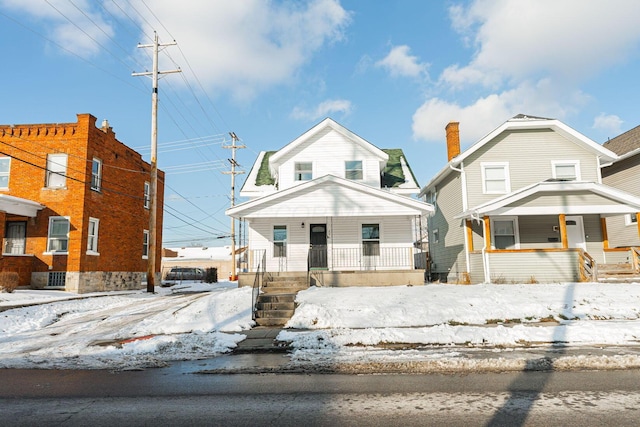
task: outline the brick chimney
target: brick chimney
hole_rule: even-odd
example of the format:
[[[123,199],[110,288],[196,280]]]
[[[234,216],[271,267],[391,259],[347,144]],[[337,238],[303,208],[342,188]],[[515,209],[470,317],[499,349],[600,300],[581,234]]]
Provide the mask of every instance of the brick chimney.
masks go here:
[[[445,128],[446,132],[447,151],[448,157],[448,161],[450,161],[460,153],[459,123],[460,122],[449,122]]]

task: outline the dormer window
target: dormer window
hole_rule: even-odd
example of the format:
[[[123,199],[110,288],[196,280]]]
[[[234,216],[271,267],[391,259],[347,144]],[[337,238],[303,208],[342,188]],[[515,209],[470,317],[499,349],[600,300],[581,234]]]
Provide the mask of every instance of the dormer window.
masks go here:
[[[295,181],[306,181],[311,180],[313,176],[312,169],[312,162],[295,162]]]
[[[553,161],[552,164],[553,174],[553,178],[558,180],[567,181],[580,181],[580,174],[579,161]]]
[[[345,178],[352,180],[363,180],[363,174],[362,161],[345,161]]]

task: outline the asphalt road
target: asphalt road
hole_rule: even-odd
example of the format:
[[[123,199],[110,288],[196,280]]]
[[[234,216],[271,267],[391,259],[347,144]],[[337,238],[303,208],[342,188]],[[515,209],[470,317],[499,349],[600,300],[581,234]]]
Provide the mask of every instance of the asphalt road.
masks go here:
[[[610,371],[489,373],[458,375],[431,374],[419,375],[339,375],[293,374],[216,375],[199,373],[199,362],[176,364],[168,368],[126,372],[37,370],[0,370],[0,424],[4,426],[128,426],[146,425],[197,426],[201,425],[244,426],[339,426],[344,425],[385,426],[390,425],[539,426],[562,425],[598,426],[640,426],[640,370]]]

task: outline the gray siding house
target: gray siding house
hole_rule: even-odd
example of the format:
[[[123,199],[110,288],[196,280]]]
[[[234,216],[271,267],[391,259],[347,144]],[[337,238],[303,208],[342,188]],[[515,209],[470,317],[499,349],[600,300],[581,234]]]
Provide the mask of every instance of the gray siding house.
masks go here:
[[[428,219],[431,279],[456,283],[549,282],[584,281],[596,279],[597,265],[618,261],[618,254],[608,249],[606,217],[634,214],[640,209],[640,198],[614,187],[602,183],[601,165],[613,163],[619,156],[557,120],[519,115],[509,120],[464,151],[460,153],[459,124],[453,121],[446,126],[448,163],[421,191],[420,196],[435,206],[435,213]]]
[[[602,171],[603,183],[640,197],[640,125],[604,143],[604,147],[616,153],[620,157],[609,164],[603,166]],[[624,257],[628,253],[626,249],[630,247],[640,247],[640,213],[636,212],[607,218],[608,242],[611,250],[619,250]]]

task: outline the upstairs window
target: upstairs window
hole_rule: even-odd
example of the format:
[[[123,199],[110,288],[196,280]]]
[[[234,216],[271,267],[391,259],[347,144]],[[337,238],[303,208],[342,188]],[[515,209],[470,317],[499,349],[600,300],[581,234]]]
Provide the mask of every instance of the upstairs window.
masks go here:
[[[92,165],[92,173],[91,186],[91,190],[97,191],[101,191],[102,168],[102,160],[95,158],[93,158]]]
[[[0,157],[0,189],[7,189],[9,186],[10,167],[10,163],[11,157]]]
[[[46,183],[46,187],[51,188],[60,188],[65,187],[66,183],[67,163],[67,154],[49,154],[47,158]]]
[[[70,221],[68,217],[50,217],[49,222],[47,252],[55,253],[58,252],[68,252],[68,242],[69,238],[68,236],[70,228]]]
[[[380,256],[380,233],[379,224],[362,224],[362,234],[363,256]]]
[[[295,181],[306,181],[312,179],[312,162],[296,162],[295,165]]]
[[[286,257],[286,248],[287,234],[287,230],[286,226],[274,226],[273,231],[273,257]]]
[[[345,161],[345,178],[351,180],[363,180],[363,172],[362,161]]]
[[[483,163],[482,166],[483,192],[486,194],[502,194],[510,192],[510,183],[509,178],[508,163]]]
[[[144,208],[149,209],[150,209],[150,200],[151,202],[150,195],[150,183],[145,181],[144,186]]]
[[[553,178],[564,181],[573,181],[580,180],[580,170],[578,161],[553,161],[552,164],[553,174]]]

